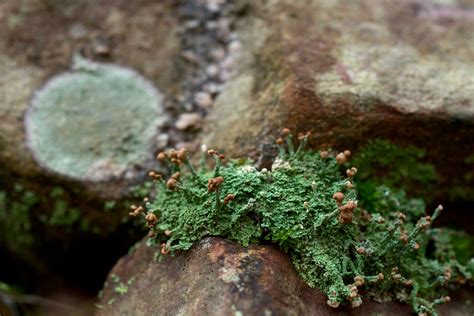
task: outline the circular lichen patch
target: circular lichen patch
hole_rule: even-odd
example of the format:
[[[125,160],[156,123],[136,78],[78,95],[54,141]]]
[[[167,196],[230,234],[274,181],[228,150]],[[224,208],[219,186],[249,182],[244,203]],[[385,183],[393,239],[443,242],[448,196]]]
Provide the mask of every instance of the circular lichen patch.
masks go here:
[[[120,176],[130,164],[142,161],[147,156],[149,140],[156,134],[160,120],[161,108],[161,96],[153,86],[135,71],[115,65],[95,63],[76,56],[72,71],[51,78],[33,97],[25,119],[29,146],[39,163],[54,171],[73,178],[92,180],[102,180],[115,176]]]

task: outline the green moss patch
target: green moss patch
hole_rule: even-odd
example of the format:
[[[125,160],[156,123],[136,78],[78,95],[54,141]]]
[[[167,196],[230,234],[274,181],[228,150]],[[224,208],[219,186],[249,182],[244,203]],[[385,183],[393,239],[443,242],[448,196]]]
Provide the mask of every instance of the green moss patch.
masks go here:
[[[426,156],[426,152],[422,149],[417,148],[413,146],[398,146],[384,139],[377,139],[371,141],[365,146],[359,149],[352,162],[359,167],[360,171],[356,179],[359,191],[363,196],[371,195],[375,188],[382,184],[389,187],[403,189],[408,192],[412,193],[416,190],[424,193],[432,191],[436,186],[438,180],[438,176],[434,165],[425,161]]]

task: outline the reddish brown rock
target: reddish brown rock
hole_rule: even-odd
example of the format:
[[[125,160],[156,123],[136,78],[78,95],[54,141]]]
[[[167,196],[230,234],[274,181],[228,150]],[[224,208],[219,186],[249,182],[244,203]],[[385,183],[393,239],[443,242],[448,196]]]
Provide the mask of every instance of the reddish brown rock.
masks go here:
[[[167,257],[161,262],[154,261],[153,257],[159,249],[145,246],[143,242],[130,254],[122,258],[110,272],[96,316],[115,315],[280,315],[411,315],[411,307],[398,303],[388,303],[382,304],[368,301],[358,308],[344,307],[333,309],[326,304],[326,297],[319,291],[311,288],[298,276],[287,256],[270,246],[252,246],[245,248],[235,243],[216,238],[207,238],[189,251],[180,253],[173,257]],[[465,303],[456,309],[462,315],[462,308],[466,308]]]

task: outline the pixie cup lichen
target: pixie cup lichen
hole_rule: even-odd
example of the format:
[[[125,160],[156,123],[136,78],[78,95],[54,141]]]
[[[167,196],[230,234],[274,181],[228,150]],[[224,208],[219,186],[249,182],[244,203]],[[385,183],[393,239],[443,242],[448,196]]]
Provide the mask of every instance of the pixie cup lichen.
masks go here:
[[[463,265],[457,260],[448,236],[440,229],[430,227],[442,210],[441,205],[430,215],[426,213],[422,200],[408,199],[401,191],[379,185],[372,193],[370,211],[360,203],[354,178],[359,170],[349,163],[351,154],[348,150],[334,154],[328,148],[319,152],[304,150],[311,133],[298,134],[299,147],[294,146],[293,135],[286,128],[276,142],[280,152],[270,170],[257,168],[251,161],[245,159],[225,161],[225,157],[212,149],[207,152],[215,161],[214,171],[206,171],[204,157],[200,169],[195,169],[191,164],[186,150],[171,150],[158,155],[158,160],[169,165],[172,175],[168,180],[154,172],[149,173],[156,183],[156,194],[141,206],[132,206],[131,216],[144,218],[150,230],[149,245],[160,245],[160,255],[172,254],[176,251],[189,249],[197,242],[207,236],[219,236],[246,245],[253,243],[275,243],[290,256],[297,271],[308,285],[319,289],[327,295],[327,303],[333,307],[348,303],[355,307],[361,305],[363,297],[380,301],[397,300],[409,303],[417,314],[436,314],[435,306],[449,301],[448,289],[458,284],[472,281],[474,259]],[[434,243],[435,250],[428,249],[428,243]]]

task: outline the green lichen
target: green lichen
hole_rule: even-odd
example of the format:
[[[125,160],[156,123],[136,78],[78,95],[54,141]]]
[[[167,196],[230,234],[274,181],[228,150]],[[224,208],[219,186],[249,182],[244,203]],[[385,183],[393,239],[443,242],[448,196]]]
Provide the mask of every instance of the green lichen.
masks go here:
[[[44,87],[36,92],[26,115],[26,124],[28,135],[28,143],[37,160],[50,169],[70,177],[93,180],[103,180],[113,176],[120,176],[129,164],[139,162],[145,159],[144,155],[147,151],[148,143],[155,134],[161,119],[161,97],[154,86],[133,70],[114,65],[95,63],[76,55],[72,71],[59,75],[49,80]]]
[[[334,307],[349,301],[353,307],[361,305],[363,296],[379,300],[398,300],[410,303],[416,313],[436,313],[435,305],[448,301],[446,288],[460,282],[472,281],[474,262],[472,258],[465,267],[458,261],[451,243],[451,236],[440,229],[430,229],[431,222],[439,216],[442,208],[438,207],[431,216],[427,216],[423,201],[409,198],[400,190],[393,190],[386,186],[379,186],[370,191],[372,195],[363,200],[371,202],[366,206],[358,201],[359,197],[352,177],[343,177],[340,172],[347,155],[339,159],[321,153],[303,150],[308,136],[303,135],[299,149],[294,149],[292,137],[288,134],[285,148],[279,140],[280,154],[270,170],[257,170],[249,160],[232,160],[222,167],[218,153],[211,152],[215,159],[214,171],[194,170],[183,150],[161,154],[160,159],[168,162],[174,175],[166,182],[155,173],[149,174],[156,179],[156,197],[142,206],[133,208],[132,216],[143,215],[150,230],[149,245],[161,244],[161,255],[189,249],[197,242],[206,236],[219,236],[247,245],[254,243],[273,243],[289,254],[298,273],[312,287],[318,288],[327,295],[329,305]],[[184,174],[185,166],[190,172]]]

